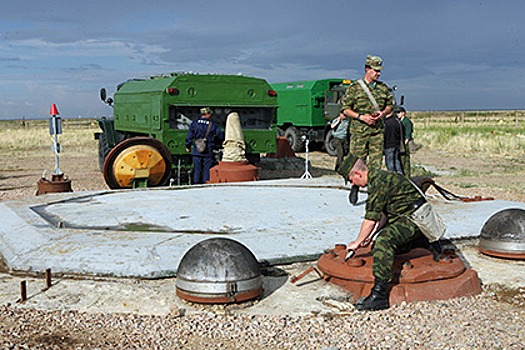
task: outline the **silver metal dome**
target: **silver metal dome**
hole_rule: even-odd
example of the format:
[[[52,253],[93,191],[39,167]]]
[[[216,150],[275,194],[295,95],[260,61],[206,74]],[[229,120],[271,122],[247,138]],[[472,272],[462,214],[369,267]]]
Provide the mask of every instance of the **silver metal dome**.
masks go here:
[[[479,246],[482,253],[499,257],[518,259],[525,259],[525,210],[520,208],[510,208],[498,212],[488,219],[481,230]]]
[[[244,301],[256,298],[262,294],[262,278],[259,263],[252,252],[239,242],[228,238],[211,238],[198,243],[188,250],[182,258],[178,268],[176,284],[178,296],[182,298],[191,301],[202,303],[228,303]]]

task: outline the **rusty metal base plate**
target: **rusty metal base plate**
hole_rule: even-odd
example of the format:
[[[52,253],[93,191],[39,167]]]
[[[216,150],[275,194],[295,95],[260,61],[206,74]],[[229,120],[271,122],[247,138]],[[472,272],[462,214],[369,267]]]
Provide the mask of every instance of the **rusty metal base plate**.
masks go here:
[[[390,304],[399,304],[403,301],[407,302],[437,300],[444,300],[464,296],[480,294],[481,290],[481,283],[476,272],[466,268],[462,260],[451,250],[446,251],[438,262],[434,261],[432,253],[424,248],[416,248],[405,254],[397,256],[394,263],[393,274],[394,278],[389,286]],[[337,245],[334,249],[327,251],[317,262],[319,268],[330,282],[338,285],[350,293],[355,300],[368,295],[374,283],[374,277],[372,273],[373,258],[369,248],[362,248],[357,250],[353,258],[344,261],[347,252],[344,245]]]
[[[525,252],[517,252],[501,251],[488,249],[484,249],[480,247],[479,250],[482,254],[499,258],[508,259],[521,260],[525,260]]]
[[[237,293],[233,295],[223,294],[216,294],[202,293],[188,292],[177,288],[176,291],[177,296],[185,300],[196,303],[205,304],[224,304],[239,303],[247,301],[258,298],[263,294],[263,289],[259,288],[254,290],[246,291]]]

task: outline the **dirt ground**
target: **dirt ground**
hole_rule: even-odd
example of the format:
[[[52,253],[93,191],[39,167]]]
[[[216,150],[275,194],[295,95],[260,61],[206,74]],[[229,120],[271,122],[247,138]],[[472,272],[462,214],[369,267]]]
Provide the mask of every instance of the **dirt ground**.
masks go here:
[[[423,169],[441,186],[454,193],[463,196],[473,196],[492,197],[499,199],[525,202],[525,159],[521,159],[497,157],[482,157],[477,154],[461,154],[447,153],[426,148],[421,148],[412,157],[413,175],[420,175]],[[53,154],[48,150],[16,157],[15,161],[5,157],[0,169],[0,201],[13,200],[35,195],[37,188],[37,181],[43,176],[49,178],[53,172],[55,162]],[[71,155],[64,152],[60,157],[60,168],[71,180],[72,188],[74,192],[82,191],[108,189],[98,166],[96,143],[93,143],[93,152]],[[260,174],[260,180],[293,177],[299,177],[305,172],[305,153],[297,153],[298,160],[286,162],[285,169],[276,169],[263,165]],[[325,176],[339,176],[334,172],[335,158],[320,151],[313,151],[308,154],[310,165],[309,170],[312,176],[316,177]]]
[[[340,349],[326,345],[293,345],[291,339],[313,339],[319,343],[336,330],[344,330],[331,337],[335,339],[373,339],[357,348],[392,348],[390,338],[397,333],[406,348],[466,348],[497,348],[520,349],[523,344],[519,339],[522,326],[523,289],[502,289],[497,285],[486,287],[481,296],[436,303],[407,304],[376,316],[356,313],[346,317],[303,318],[286,315],[279,318],[259,318],[255,316],[230,318],[196,316],[190,317],[125,315],[114,311],[92,313],[69,310],[45,311],[26,309],[5,305],[0,308],[0,347],[15,349],[21,348],[58,349],[85,348],[162,348],[160,341],[170,341],[183,345],[163,347],[196,349],[209,348],[234,348],[248,339],[260,337],[262,346],[245,346],[255,348],[299,348]],[[525,202],[525,159],[481,157],[476,154],[451,154],[424,148],[412,155],[415,175],[424,168],[439,185],[461,196],[480,196]],[[48,150],[10,158],[7,154],[0,165],[0,202],[35,196],[38,181],[44,174],[49,179],[54,169],[54,155]],[[60,168],[72,181],[72,187],[75,192],[108,189],[98,168],[97,150],[95,142],[92,152],[72,155],[65,152],[60,158]],[[286,161],[286,169],[272,169],[267,163],[260,172],[261,179],[300,177],[305,171],[305,153],[298,153],[298,159]],[[309,172],[315,177],[326,176],[339,176],[334,172],[335,158],[315,150],[308,155],[310,162]],[[281,327],[285,324],[290,337],[284,335],[278,346],[268,346],[266,338],[275,337],[276,331],[264,333],[258,325]],[[210,346],[209,332],[229,326],[234,330],[230,347],[228,335],[215,335],[217,346]],[[447,339],[448,344],[437,346],[428,345],[440,338]],[[407,339],[420,339],[424,345],[406,345]],[[86,291],[99,290],[100,286],[88,281]],[[478,339],[476,344],[464,345],[465,339]],[[440,334],[431,339],[421,338],[425,335]],[[374,337],[387,340],[382,346]],[[125,293],[119,283],[117,295]],[[316,324],[329,333],[316,331]],[[132,281],[133,293],[136,293],[137,283]],[[256,331],[250,333],[248,327],[254,324]],[[0,258],[0,272],[6,270]],[[389,329],[388,335],[384,335],[379,329]],[[149,298],[152,290],[148,284],[146,288]],[[509,271],[508,264],[502,269]]]

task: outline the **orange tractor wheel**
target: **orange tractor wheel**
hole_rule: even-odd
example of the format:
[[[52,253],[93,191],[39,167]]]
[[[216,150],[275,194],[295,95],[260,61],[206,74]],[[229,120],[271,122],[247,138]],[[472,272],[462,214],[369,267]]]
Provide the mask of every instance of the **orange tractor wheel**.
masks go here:
[[[115,146],[108,154],[104,162],[103,173],[105,181],[111,189],[128,188],[136,187],[138,182],[145,183],[149,187],[160,186],[166,183],[171,173],[172,157],[167,147],[162,143],[155,139],[144,137],[135,137],[123,141]]]

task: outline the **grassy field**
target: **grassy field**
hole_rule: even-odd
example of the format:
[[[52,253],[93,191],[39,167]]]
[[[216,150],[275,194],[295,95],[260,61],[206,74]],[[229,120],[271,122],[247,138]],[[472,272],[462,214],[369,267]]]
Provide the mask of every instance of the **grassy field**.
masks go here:
[[[457,152],[475,152],[480,155],[494,155],[518,157],[525,157],[525,111],[485,111],[483,112],[412,112],[409,116],[414,123],[416,140],[419,145],[425,147],[431,147],[437,150],[453,150]],[[47,120],[31,120],[29,121],[0,121],[0,151],[5,152],[12,152],[17,155],[47,147],[53,142],[49,133]],[[62,146],[70,151],[82,152],[93,147],[93,133],[100,130],[95,120],[75,120],[63,120],[63,128],[64,136],[59,136]]]
[[[450,189],[468,194],[475,190],[483,194],[490,193],[495,197],[502,198],[525,200],[525,120],[516,122],[515,113],[507,112],[483,117],[475,112],[466,112],[462,121],[453,119],[453,112],[438,112],[430,118],[425,114],[409,113],[415,128],[414,136],[419,149],[412,157],[413,175],[431,176]],[[0,149],[5,159],[0,166],[0,190],[12,189],[16,191],[21,187],[32,188],[35,184],[22,182],[25,177],[34,180],[46,168],[50,171],[54,162],[52,149],[53,139],[50,134],[47,119],[37,121],[0,121]],[[60,155],[62,169],[74,178],[77,188],[90,190],[106,188],[98,167],[98,143],[92,135],[100,130],[95,120],[75,120],[63,121],[63,134],[58,137],[63,150]],[[315,177],[333,173],[334,158],[322,152],[314,152],[309,157]]]
[[[445,124],[458,126],[489,125],[503,125],[515,127],[521,126],[523,128],[525,125],[525,110],[496,110],[494,111],[415,111],[409,113],[409,117],[421,127],[425,127],[435,125],[441,125]]]
[[[9,154],[15,156],[22,156],[36,153],[45,150],[49,150],[53,142],[53,138],[50,134],[47,120],[35,120],[33,121],[26,121],[24,125],[19,121],[0,121],[0,151],[4,154]],[[75,120],[73,121],[67,121],[62,124],[62,128],[63,134],[58,136],[59,142],[64,149],[75,154],[86,152],[91,152],[96,144],[93,134],[100,129],[94,120]]]
[[[453,150],[460,153],[473,152],[483,155],[493,155],[519,157],[525,157],[525,124],[518,128],[502,125],[491,126],[487,125],[458,126],[452,125],[436,125],[421,127],[415,122],[415,137],[420,144],[442,150]]]

